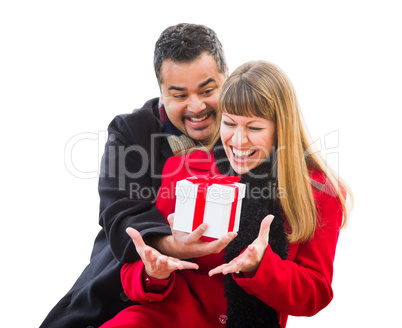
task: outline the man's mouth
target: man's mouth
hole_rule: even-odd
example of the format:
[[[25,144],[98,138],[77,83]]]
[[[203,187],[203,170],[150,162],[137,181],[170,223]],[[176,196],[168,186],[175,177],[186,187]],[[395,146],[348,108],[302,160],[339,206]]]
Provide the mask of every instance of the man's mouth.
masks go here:
[[[236,148],[232,147],[231,146],[232,152],[235,158],[240,160],[244,160],[253,156],[256,152],[256,150],[240,150]]]
[[[192,122],[197,123],[201,122],[205,120],[209,117],[211,113],[208,114],[207,114],[200,116],[192,116],[186,117],[186,119]]]

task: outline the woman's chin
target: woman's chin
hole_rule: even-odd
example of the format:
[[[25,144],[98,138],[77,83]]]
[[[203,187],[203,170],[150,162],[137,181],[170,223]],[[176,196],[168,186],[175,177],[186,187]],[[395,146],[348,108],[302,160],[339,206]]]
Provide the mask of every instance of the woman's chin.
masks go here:
[[[243,175],[249,172],[252,168],[251,169],[248,165],[240,163],[239,162],[232,159],[232,158],[230,159],[229,159],[231,166],[236,173],[240,175]]]

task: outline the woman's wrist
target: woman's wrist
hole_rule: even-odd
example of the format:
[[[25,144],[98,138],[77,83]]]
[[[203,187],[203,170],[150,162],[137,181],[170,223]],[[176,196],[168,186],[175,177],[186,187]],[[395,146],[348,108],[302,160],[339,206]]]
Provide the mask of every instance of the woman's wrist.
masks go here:
[[[168,280],[170,278],[171,274],[167,275],[167,276],[164,274],[161,275],[156,273],[148,273],[145,268],[144,271],[144,277],[149,279],[160,280]]]
[[[143,284],[145,289],[152,292],[156,292],[161,291],[168,287],[168,286],[172,279],[172,274],[169,275],[169,277],[161,279],[150,276],[146,273],[145,269],[144,268],[142,276]]]

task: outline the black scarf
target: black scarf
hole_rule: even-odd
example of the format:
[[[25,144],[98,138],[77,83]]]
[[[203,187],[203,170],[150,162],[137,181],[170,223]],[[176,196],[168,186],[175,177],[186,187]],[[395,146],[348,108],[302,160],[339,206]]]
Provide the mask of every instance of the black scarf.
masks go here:
[[[277,189],[275,152],[273,151],[272,156],[263,163],[246,174],[241,176],[240,182],[246,184],[246,195],[242,202],[241,218],[238,236],[225,248],[225,262],[227,263],[237,256],[249,245],[257,238],[262,220],[266,215],[271,214],[275,216],[270,228],[269,239],[269,243],[273,251],[283,259],[286,259],[288,254],[288,246],[280,204],[276,200]],[[280,328],[276,311],[272,308],[264,303],[256,297],[245,292],[234,280],[231,274],[225,275],[225,295],[227,298],[228,308],[227,317],[228,315],[227,327],[232,328],[240,327],[244,328],[248,327],[253,328],[265,327],[266,328]],[[217,166],[220,174],[231,175],[237,175],[231,167],[221,143],[220,142],[214,147],[213,151]]]

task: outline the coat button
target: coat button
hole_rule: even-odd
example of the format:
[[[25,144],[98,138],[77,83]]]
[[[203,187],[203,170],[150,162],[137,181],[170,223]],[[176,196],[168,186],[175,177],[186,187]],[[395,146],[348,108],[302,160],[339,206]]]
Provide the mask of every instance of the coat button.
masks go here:
[[[120,295],[121,300],[124,302],[125,302],[129,301],[129,297],[123,292],[121,292]]]
[[[222,324],[226,324],[227,320],[227,315],[223,314],[222,313],[219,317],[219,322]]]

